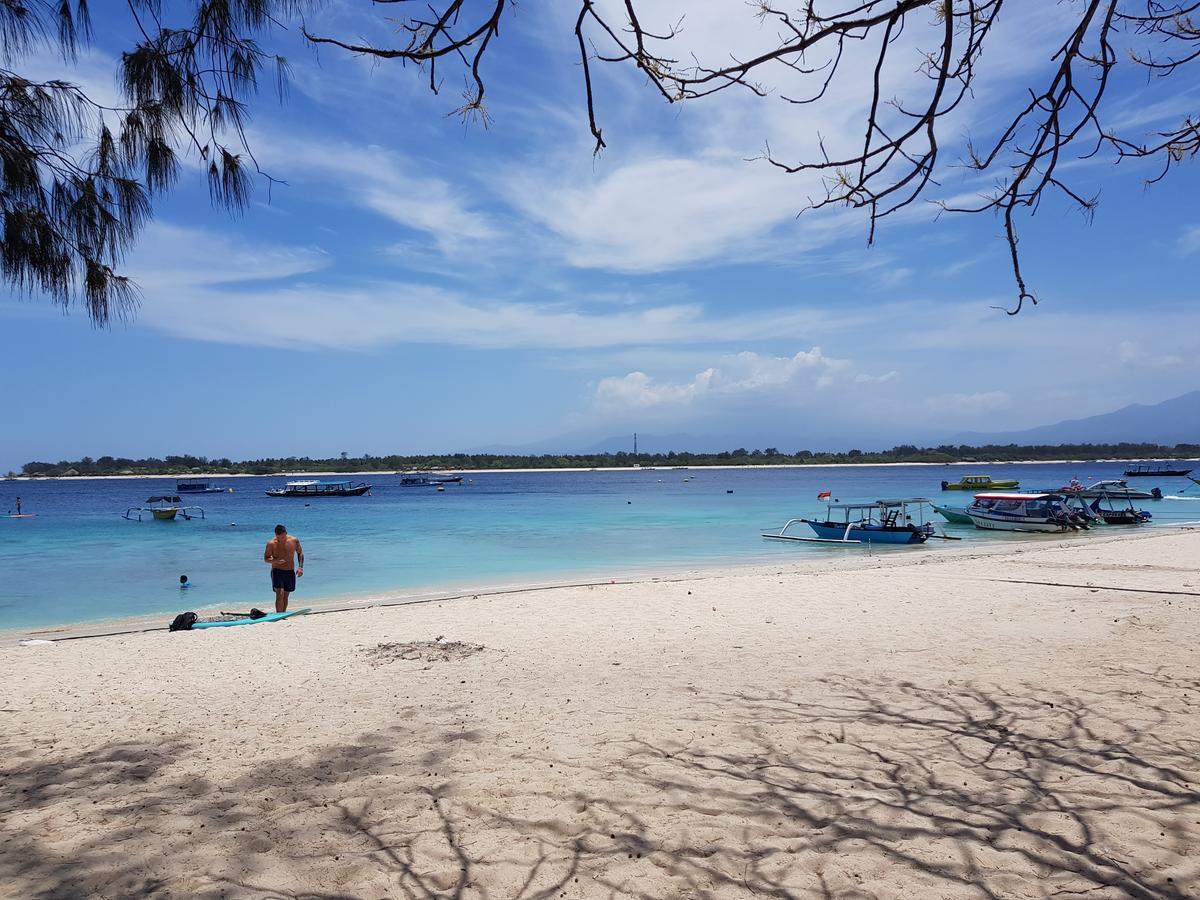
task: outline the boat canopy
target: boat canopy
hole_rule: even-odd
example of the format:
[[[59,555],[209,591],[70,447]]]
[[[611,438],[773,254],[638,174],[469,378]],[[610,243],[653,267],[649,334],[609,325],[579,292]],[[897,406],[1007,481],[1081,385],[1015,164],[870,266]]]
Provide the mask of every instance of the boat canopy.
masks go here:
[[[889,499],[870,502],[835,504],[828,504],[827,509],[832,510],[854,510],[865,509],[876,510],[896,508],[911,504],[929,503],[929,499],[919,498],[911,498],[909,499]]]
[[[1056,493],[1023,493],[1001,492],[994,492],[990,493],[980,493],[975,495],[975,499],[998,500],[1015,500],[1024,501],[1050,499],[1058,498],[1061,499],[1061,495]]]
[[[156,495],[148,498],[145,502],[149,503],[158,502],[178,503],[181,502],[180,497],[172,495]]]

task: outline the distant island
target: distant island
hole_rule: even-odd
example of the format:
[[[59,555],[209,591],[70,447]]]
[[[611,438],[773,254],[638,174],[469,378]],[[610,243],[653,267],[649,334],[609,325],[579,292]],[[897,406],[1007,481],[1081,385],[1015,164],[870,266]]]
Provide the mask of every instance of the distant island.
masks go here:
[[[289,457],[236,461],[188,455],[138,459],[106,456],[53,463],[36,461],[23,464],[21,474],[26,477],[61,477],[223,474],[270,475],[297,472],[353,473],[366,471],[443,469],[472,470],[625,468],[663,466],[811,465],[925,463],[930,464],[1051,461],[1055,460],[1200,459],[1200,444],[1179,444],[1169,447],[1155,444],[1119,443],[1101,444],[942,446],[925,448],[904,444],[885,451],[852,450],[841,452],[801,450],[789,453],[773,448],[748,450],[744,448],[712,453],[696,452],[555,454],[532,455],[455,453],[406,456],[398,455],[349,457],[346,453],[332,458]]]

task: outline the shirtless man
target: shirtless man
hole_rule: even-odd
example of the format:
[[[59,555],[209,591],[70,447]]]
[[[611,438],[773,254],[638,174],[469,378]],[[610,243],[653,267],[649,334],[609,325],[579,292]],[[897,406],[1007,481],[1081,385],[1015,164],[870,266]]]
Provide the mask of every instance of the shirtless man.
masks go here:
[[[287,610],[289,594],[295,590],[297,577],[303,575],[304,555],[299,539],[287,533],[285,526],[281,524],[275,527],[275,538],[267,542],[263,558],[271,567],[271,577],[272,587],[275,593],[275,612],[283,612]],[[294,557],[298,559],[298,565],[294,565]]]

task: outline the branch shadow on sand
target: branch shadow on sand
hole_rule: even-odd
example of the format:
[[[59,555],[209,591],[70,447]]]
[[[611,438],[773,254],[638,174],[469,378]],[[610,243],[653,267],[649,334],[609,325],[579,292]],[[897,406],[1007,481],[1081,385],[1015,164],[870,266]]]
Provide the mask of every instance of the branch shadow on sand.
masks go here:
[[[427,753],[398,753],[400,723],[283,764],[254,763],[221,785],[187,774],[178,761],[198,754],[185,744],[115,745],[49,763],[10,758],[1,762],[0,820],[20,822],[0,854],[0,884],[32,898],[174,894],[202,897],[390,898],[535,898],[595,896],[627,898],[810,897],[1190,897],[1199,873],[1192,849],[1200,838],[1200,741],[1194,737],[1200,683],[1126,671],[1120,683],[1141,691],[1006,689],[968,684],[935,687],[883,680],[830,679],[793,691],[692,696],[679,719],[656,724],[654,734],[598,741],[584,759],[563,759],[543,751],[504,752],[491,744],[490,725],[429,736]],[[67,843],[56,836],[55,823],[92,816],[96,828]]]

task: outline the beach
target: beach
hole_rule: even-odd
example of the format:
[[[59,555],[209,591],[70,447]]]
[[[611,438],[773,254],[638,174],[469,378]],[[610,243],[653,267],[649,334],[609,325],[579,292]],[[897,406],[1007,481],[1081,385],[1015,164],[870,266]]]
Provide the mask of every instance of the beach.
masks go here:
[[[1200,893],[1200,530],[1162,530],[1065,540],[1050,538],[870,557],[858,553],[625,582],[514,592],[298,617],[282,623],[184,633],[155,632],[1,648],[0,895],[15,897],[613,897],[626,898],[827,897],[1193,897]]]

